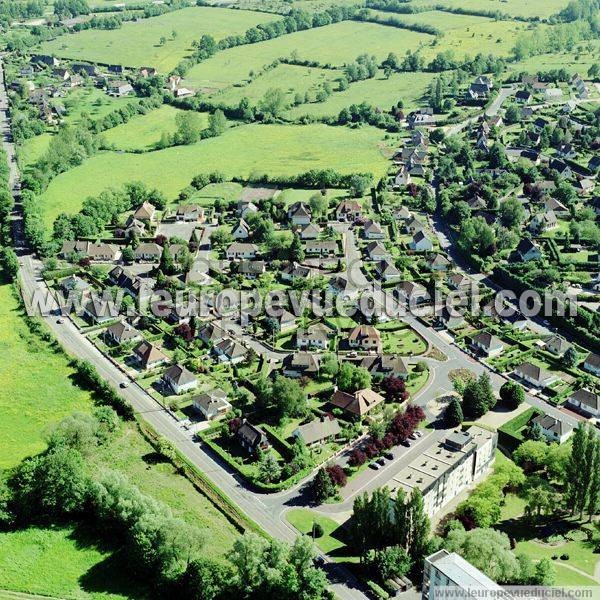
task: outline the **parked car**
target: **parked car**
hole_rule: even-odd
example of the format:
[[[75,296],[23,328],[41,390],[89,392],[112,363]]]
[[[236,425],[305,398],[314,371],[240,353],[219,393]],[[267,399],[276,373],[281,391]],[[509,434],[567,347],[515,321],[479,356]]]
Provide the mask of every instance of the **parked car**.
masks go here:
[[[422,437],[423,436],[423,432],[419,430],[416,430],[414,433],[414,435],[418,438]]]
[[[380,469],[380,465],[375,462],[371,462],[369,465],[370,468],[374,470],[378,470]]]
[[[382,466],[385,465],[385,459],[382,457],[381,457],[376,460],[376,461],[378,464]]]
[[[404,440],[400,442],[401,444],[402,445],[406,447],[410,447],[410,444],[408,440]]]
[[[394,456],[392,452],[385,452],[384,455],[385,458],[389,460],[393,460],[394,458]]]

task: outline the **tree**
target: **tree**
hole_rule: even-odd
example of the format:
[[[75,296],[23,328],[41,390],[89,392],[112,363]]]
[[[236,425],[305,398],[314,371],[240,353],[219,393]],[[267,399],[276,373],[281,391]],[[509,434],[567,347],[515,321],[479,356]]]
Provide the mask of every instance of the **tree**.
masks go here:
[[[525,210],[521,202],[517,198],[511,197],[501,203],[499,211],[501,221],[504,226],[510,229],[519,229],[525,217]]]
[[[321,468],[316,474],[311,483],[311,490],[314,498],[317,502],[321,503],[335,496],[336,492],[336,488],[325,468]]]
[[[227,121],[225,116],[222,110],[217,109],[214,113],[210,114],[208,120],[208,128],[211,136],[215,137],[221,135],[226,130],[227,126]]]
[[[328,353],[323,356],[321,362],[320,371],[321,375],[328,377],[334,377],[338,372],[339,368],[339,364],[336,356],[332,353]]]
[[[514,103],[510,103],[505,112],[504,120],[508,125],[517,123],[520,119],[520,114],[519,107]]]
[[[406,384],[402,379],[393,375],[389,375],[382,380],[381,388],[385,393],[387,399],[393,402],[399,402],[407,400],[409,395],[406,390]]]
[[[496,399],[491,385],[490,378],[488,373],[483,373],[479,378],[469,381],[466,385],[463,394],[463,411],[466,416],[470,418],[478,418],[482,416],[495,405]]]
[[[493,228],[489,226],[483,217],[477,216],[464,221],[461,225],[457,244],[462,251],[468,255],[474,253],[482,257],[489,256],[495,252],[495,233]]]
[[[343,391],[352,393],[360,389],[371,388],[371,375],[365,368],[356,366],[349,362],[343,362],[339,368],[337,379],[338,387]]]
[[[353,174],[349,177],[348,182],[349,193],[354,197],[357,198],[364,196],[372,184],[372,176],[368,175]]]
[[[282,470],[274,454],[272,451],[260,452],[257,467],[257,475],[259,480],[264,483],[270,483],[280,480]]]
[[[178,112],[175,119],[176,126],[177,128],[175,136],[178,143],[181,144],[187,145],[195,143],[199,140],[203,126],[202,120],[198,112],[193,111],[188,110]]]
[[[321,193],[316,193],[311,196],[309,200],[309,204],[312,214],[316,217],[325,216],[327,212],[329,205],[326,195],[324,195]]]
[[[287,594],[291,595],[299,600],[321,600],[326,597],[328,583],[324,571],[315,567],[314,560],[316,555],[314,546],[311,540],[305,536],[299,536],[289,551],[288,562],[293,569],[295,576],[291,584],[284,582],[283,589],[279,591],[277,597],[282,598]]]
[[[510,549],[510,543],[507,535],[494,529],[484,528],[477,528],[470,531],[455,529],[449,532],[444,544],[445,549],[451,552],[456,552],[489,577],[499,583],[505,583],[512,582],[518,579],[520,571],[519,563]]]
[[[501,387],[499,391],[500,398],[511,407],[516,408],[524,402],[525,398],[525,392],[523,387],[519,383],[512,381],[506,381]]]
[[[292,379],[284,376],[278,375],[275,379],[272,387],[271,406],[274,413],[275,417],[281,420],[285,417],[299,417],[305,415],[307,408],[307,399],[305,391],[303,390],[298,381]]]
[[[233,573],[230,566],[204,557],[202,560],[196,560],[191,562],[182,578],[181,583],[183,592],[183,596],[192,600],[221,600],[234,593],[231,589],[231,582],[233,578]]]
[[[305,255],[304,248],[300,239],[300,236],[296,233],[294,233],[291,244],[290,249],[290,260],[297,262],[303,262]]]
[[[461,403],[457,397],[454,395],[446,410],[446,418],[450,426],[454,427],[460,425],[464,419]]]
[[[573,346],[569,346],[564,355],[563,358],[564,363],[569,367],[575,367],[579,361],[577,352]]]
[[[527,440],[518,447],[513,454],[513,460],[527,471],[537,470],[543,467],[546,461],[548,451],[548,447],[546,443],[541,441]]]
[[[172,254],[170,250],[169,245],[165,245],[162,252],[159,265],[159,269],[166,275],[171,275],[176,272],[175,263]]]
[[[377,555],[373,561],[375,569],[380,579],[383,581],[393,577],[403,577],[409,572],[412,562],[405,549],[400,546],[390,546]]]
[[[275,119],[279,117],[287,107],[285,94],[281,88],[269,88],[265,93],[263,97],[258,103],[258,107],[263,116],[269,119]]]
[[[408,504],[408,513],[410,516],[410,529],[408,537],[408,554],[413,559],[416,564],[420,565],[425,554],[429,537],[430,525],[429,519],[425,511],[423,498],[421,490],[416,486],[412,491]]]
[[[550,586],[554,585],[556,578],[556,570],[551,560],[547,558],[543,558],[536,564],[533,583],[536,585],[545,586]]]

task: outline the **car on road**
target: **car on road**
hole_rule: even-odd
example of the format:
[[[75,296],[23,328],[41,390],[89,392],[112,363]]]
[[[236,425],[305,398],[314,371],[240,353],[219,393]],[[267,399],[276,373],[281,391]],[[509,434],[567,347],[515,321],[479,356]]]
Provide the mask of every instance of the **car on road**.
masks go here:
[[[64,323],[64,319],[62,318],[58,318],[56,321],[57,324],[62,324]]]
[[[129,386],[129,382],[127,381],[123,381],[120,383],[120,387],[123,388],[127,388]]]
[[[376,462],[371,462],[369,465],[370,468],[374,470],[378,470],[380,469],[380,465]]]

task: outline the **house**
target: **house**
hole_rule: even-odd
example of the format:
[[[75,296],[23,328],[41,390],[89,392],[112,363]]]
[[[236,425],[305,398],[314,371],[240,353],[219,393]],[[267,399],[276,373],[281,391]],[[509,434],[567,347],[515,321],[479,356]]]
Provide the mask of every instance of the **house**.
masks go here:
[[[397,355],[385,355],[379,354],[374,356],[372,355],[362,357],[357,360],[352,358],[352,362],[356,363],[360,367],[367,369],[373,375],[381,375],[385,377],[392,375],[404,380],[408,379],[409,373],[408,367],[402,358]]]
[[[307,280],[318,275],[318,273],[313,269],[309,267],[303,266],[297,263],[290,263],[281,269],[280,276],[283,281],[292,282],[296,279]]]
[[[409,185],[412,181],[410,170],[409,170],[405,164],[399,170],[396,175],[394,182],[394,186],[405,186]]]
[[[521,119],[524,120],[530,119],[533,115],[535,111],[534,110],[531,106],[524,105],[521,107],[520,116],[521,114]]]
[[[423,231],[420,231],[415,234],[411,240],[408,245],[410,249],[416,252],[427,252],[433,250],[433,244],[431,240],[427,237]]]
[[[352,393],[348,393],[337,389],[330,400],[330,404],[347,412],[356,417],[362,418],[379,405],[385,402],[384,397],[370,389],[366,388]]]
[[[329,441],[337,439],[341,433],[341,428],[337,419],[331,418],[327,416],[323,416],[303,425],[300,425],[297,429],[293,431],[293,436],[303,441],[305,445],[309,448],[316,446]]]
[[[266,262],[258,260],[256,261],[245,260],[241,260],[239,264],[238,270],[239,274],[244,275],[246,279],[250,279],[251,280],[255,279],[266,272]]]
[[[118,315],[118,307],[111,301],[104,301],[100,299],[91,299],[83,304],[83,310],[84,316],[88,318],[93,324],[101,324],[115,319]]]
[[[245,360],[247,353],[246,348],[229,337],[226,337],[214,345],[212,351],[219,361],[224,363],[237,364]]]
[[[232,405],[228,402],[226,393],[220,389],[214,389],[193,397],[192,403],[195,409],[203,415],[207,421],[210,421],[218,419],[222,417],[232,410]]]
[[[364,224],[364,238],[371,240],[379,240],[385,238],[385,234],[380,224],[376,222],[371,220],[367,220]]]
[[[129,215],[125,223],[124,228],[120,229],[114,233],[115,235],[124,237],[129,238],[133,237],[134,235],[140,237],[146,235],[146,227],[145,223],[137,219],[131,215]]]
[[[133,93],[134,89],[133,89],[132,85],[127,82],[123,81],[114,81],[109,84],[108,89],[108,95],[115,97],[123,97]]]
[[[557,155],[562,158],[574,158],[577,154],[574,146],[570,143],[563,143],[559,145],[556,151]]]
[[[400,272],[392,262],[386,258],[385,259],[378,261],[375,266],[375,271],[381,280],[387,282],[395,280],[400,277]]]
[[[445,272],[450,268],[452,263],[445,256],[441,254],[436,254],[427,260],[427,264],[432,271],[440,272],[439,271]]]
[[[596,155],[591,157],[588,163],[588,169],[593,172],[597,172],[600,171],[600,155]]]
[[[155,220],[156,214],[156,210],[154,206],[149,202],[145,201],[137,208],[133,214],[134,218],[140,221],[147,222],[151,222]]]
[[[198,381],[194,374],[184,367],[178,364],[170,366],[163,375],[163,380],[171,389],[177,395],[187,392],[197,387]]]
[[[101,243],[95,243],[83,241],[64,241],[59,254],[60,258],[69,259],[73,254],[80,255],[93,261],[104,262],[113,262],[118,260],[121,256],[121,249],[116,245]]]
[[[60,287],[62,291],[68,294],[72,292],[76,292],[81,297],[85,296],[89,294],[92,288],[92,286],[79,276],[75,275],[71,275],[62,280],[60,284]]]
[[[242,218],[238,223],[232,230],[232,235],[233,239],[238,240],[245,240],[250,236],[251,232],[250,227],[246,221]]]
[[[533,122],[533,127],[537,133],[540,133],[545,127],[550,125],[550,122],[546,119],[542,117],[537,117]]]
[[[539,248],[531,239],[527,238],[523,238],[519,243],[516,249],[516,252],[520,260],[526,262],[532,260],[537,260],[541,258],[542,254]]]
[[[170,91],[175,92],[178,88],[181,82],[181,77],[177,75],[172,75],[168,77],[168,82],[167,84]]]
[[[574,184],[574,186],[578,191],[580,195],[584,195],[592,192],[595,186],[594,180],[587,178],[577,180]]]
[[[64,82],[65,81],[69,80],[71,76],[70,72],[67,69],[63,68],[56,68],[54,69],[53,70],[53,75],[57,78]]]
[[[559,159],[552,159],[549,164],[550,168],[557,171],[561,175],[565,178],[571,178],[573,174],[571,168],[563,161]]]
[[[488,357],[493,357],[498,355],[504,350],[504,346],[501,340],[496,336],[488,332],[481,332],[472,337],[471,346],[476,350]]]
[[[357,325],[350,333],[348,337],[348,343],[351,348],[356,348],[366,350],[375,350],[381,353],[381,336],[379,331],[374,327],[370,325]]]
[[[308,225],[311,221],[311,213],[310,209],[301,202],[296,202],[289,207],[287,214],[288,218],[293,225]]]
[[[408,281],[403,281],[395,287],[394,293],[398,300],[412,306],[426,303],[431,301],[431,296],[425,287],[419,283]]]
[[[561,358],[565,353],[571,346],[565,339],[558,335],[552,335],[544,344],[544,349],[549,352]]]
[[[563,203],[552,197],[547,197],[544,202],[544,207],[546,211],[553,211],[555,215],[565,216],[569,214],[569,210],[567,208]]]
[[[555,442],[561,444],[569,438],[573,431],[573,427],[569,424],[562,420],[546,414],[539,414],[531,420],[531,425],[539,425],[543,436],[550,442]]]
[[[424,230],[424,225],[421,221],[414,217],[405,220],[405,230],[407,233],[414,234]]]
[[[243,448],[251,454],[255,454],[269,449],[270,445],[266,436],[260,428],[251,424],[245,419],[237,431],[236,434],[238,441]]]
[[[529,223],[528,228],[532,233],[538,234],[545,231],[554,229],[558,227],[558,220],[553,210],[546,210],[546,211],[535,214]]]
[[[310,255],[331,256],[335,256],[338,251],[338,245],[336,241],[330,240],[308,240],[305,245],[305,250],[306,254]]]
[[[174,94],[176,98],[183,98],[193,96],[194,94],[193,90],[183,87],[181,87],[176,90],[175,90]]]
[[[412,212],[403,204],[399,209],[395,210],[393,214],[393,218],[398,221],[403,221],[401,222],[405,223],[413,218]]]
[[[464,315],[459,313],[456,311],[450,311],[445,305],[443,308],[437,311],[434,320],[434,325],[438,328],[445,328],[451,331],[463,327],[465,323]]]
[[[168,361],[167,356],[155,345],[143,339],[133,350],[133,357],[143,369],[151,369],[159,366]]]
[[[237,209],[236,211],[238,215],[243,218],[248,214],[258,212],[258,206],[254,202],[247,200],[239,200],[237,205]]]
[[[600,394],[585,388],[581,388],[575,392],[567,399],[566,404],[569,408],[572,408],[587,417],[591,417],[600,418]]]
[[[352,299],[358,296],[359,291],[355,285],[345,277],[341,276],[337,276],[330,280],[328,286],[328,290],[335,295],[348,299]]]
[[[99,74],[97,67],[94,65],[83,63],[73,63],[71,66],[72,71],[82,76],[95,77]]]
[[[136,261],[145,262],[158,262],[162,256],[163,248],[156,243],[152,242],[141,242],[134,251],[134,256]]]
[[[390,254],[386,248],[379,241],[374,241],[369,243],[366,247],[365,251],[367,256],[370,261],[375,261],[377,262],[387,260],[391,258]]]
[[[471,100],[476,101],[481,101],[487,99],[490,91],[488,86],[480,83],[472,83],[468,90],[468,94]]]
[[[417,127],[422,126],[427,126],[435,124],[435,118],[433,115],[433,110],[430,108],[423,108],[418,111],[410,113],[407,118],[407,122],[411,131]]]
[[[333,332],[329,327],[321,323],[318,323],[305,329],[298,329],[296,333],[296,348],[301,349],[314,348],[323,349],[327,349],[330,337]]]
[[[259,249],[257,245],[250,243],[238,242],[234,242],[226,249],[226,257],[230,260],[251,259],[255,258],[257,254]]]
[[[299,235],[302,240],[313,240],[318,238],[321,232],[321,228],[317,225],[311,222],[301,227]]]
[[[108,278],[110,282],[124,290],[129,295],[135,298],[143,299],[149,297],[152,289],[151,280],[142,278],[131,273],[126,269],[120,266],[115,266],[109,273]]]
[[[318,376],[320,367],[320,356],[314,353],[305,351],[301,351],[287,355],[283,360],[282,366],[283,374],[291,378],[308,377],[314,377]]]
[[[139,74],[141,78],[147,78],[155,76],[157,74],[157,70],[155,68],[151,67],[143,67],[139,69]]]
[[[362,209],[358,201],[352,199],[348,199],[341,202],[336,209],[336,220],[343,222],[347,221],[352,222],[362,217]]]
[[[286,310],[282,310],[278,315],[274,317],[274,318],[278,325],[280,332],[285,332],[295,328],[296,326],[296,316],[292,313]]]
[[[198,338],[206,345],[213,345],[218,343],[222,341],[227,335],[226,330],[214,323],[215,322],[210,322],[201,326],[197,334]]]
[[[120,321],[109,326],[104,332],[104,338],[108,343],[121,344],[140,340],[142,337],[141,333],[128,323],[125,321]]]
[[[515,368],[514,373],[517,377],[536,387],[542,388],[546,387],[558,379],[559,378],[539,366],[529,362],[525,362]]]
[[[31,56],[30,62],[35,64],[48,66],[53,67],[57,67],[61,64],[59,60],[53,56],[49,55],[36,54]]]
[[[458,290],[467,288],[471,285],[471,281],[468,277],[461,273],[453,273],[447,276],[446,281],[449,287],[454,290]]]
[[[515,95],[515,99],[517,103],[522,104],[527,104],[531,103],[532,98],[532,94],[529,91],[525,90],[519,90]]]
[[[583,365],[583,369],[587,371],[596,375],[600,376],[600,355],[594,353],[590,353],[585,360]]]
[[[202,222],[204,219],[205,213],[204,209],[197,204],[182,204],[178,206],[176,213],[176,220],[186,222]]]

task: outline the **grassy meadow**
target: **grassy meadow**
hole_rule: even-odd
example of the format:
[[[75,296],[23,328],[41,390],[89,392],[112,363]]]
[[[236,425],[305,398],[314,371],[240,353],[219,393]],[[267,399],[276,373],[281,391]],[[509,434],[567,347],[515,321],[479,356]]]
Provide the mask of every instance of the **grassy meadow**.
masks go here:
[[[512,0],[463,0],[459,3],[454,0],[436,0],[435,5],[453,7],[459,6],[464,9],[471,10],[475,10],[496,11],[518,17],[538,17],[545,19],[558,12],[568,5],[569,0],[552,0],[534,1]],[[417,6],[431,6],[432,2],[429,0],[412,0],[411,4]]]
[[[195,88],[222,88],[243,81],[248,78],[250,71],[258,72],[261,68],[280,58],[289,57],[295,50],[301,59],[308,59],[335,66],[339,66],[354,61],[358,55],[365,53],[375,55],[378,60],[383,60],[390,52],[394,52],[399,56],[404,56],[408,50],[415,50],[421,45],[426,45],[435,38],[431,35],[370,23],[346,21],[335,24],[295,33],[259,43],[233,48],[223,51],[193,67],[186,77],[186,84]]]
[[[89,394],[76,387],[70,379],[73,373],[62,354],[56,353],[36,336],[31,334],[21,317],[21,312],[10,285],[2,284],[0,288],[0,375],[0,469],[14,466],[26,457],[41,452],[45,447],[44,435],[53,424],[75,411],[88,409],[92,406]],[[16,379],[16,368],[21,377]]]
[[[335,89],[336,85],[335,81],[341,76],[341,71],[335,70],[282,64],[278,66],[257,77],[246,85],[234,85],[212,95],[211,100],[217,102],[222,102],[230,106],[238,104],[242,97],[246,97],[255,105],[264,95],[269,88],[280,88],[285,92],[287,101],[291,103],[296,93],[304,95],[307,91],[313,98],[315,93],[323,83],[328,82]]]
[[[33,164],[41,158],[45,153],[52,138],[52,134],[48,133],[44,133],[27,139],[19,146],[18,154],[21,167]]]
[[[117,149],[127,151],[152,149],[159,141],[163,133],[170,135],[176,132],[175,119],[180,110],[169,105],[163,105],[145,114],[134,118],[124,124],[108,130],[102,134],[108,145],[113,146]],[[208,123],[208,113],[199,113],[205,128]]]
[[[580,73],[583,77],[593,64],[598,62],[598,57],[600,54],[600,40],[591,40],[578,45],[576,51],[566,51],[558,53],[552,53],[535,56],[510,64],[510,70],[517,72],[525,71],[532,73],[542,70],[560,69],[564,69],[572,73]]]
[[[192,49],[191,45],[194,40],[198,40],[205,34],[209,34],[218,40],[231,35],[242,34],[248,29],[260,23],[270,22],[282,18],[273,14],[206,7],[191,7],[131,23],[124,23],[121,28],[114,30],[102,30],[94,29],[61,36],[42,45],[42,51],[62,57],[111,64],[120,64],[133,67],[152,66],[164,73],[174,68]],[[164,44],[159,43],[162,37],[167,38]],[[176,37],[172,37],[172,32],[176,32]]]
[[[375,106],[388,109],[402,98],[405,109],[417,108],[421,104],[431,82],[434,78],[434,74],[421,72],[394,73],[387,80],[381,71],[376,78],[351,83],[346,90],[339,92],[334,92],[325,102],[305,104],[291,108],[287,114],[290,118],[297,118],[304,115],[309,115],[315,117],[329,117],[338,115],[343,108],[365,101]]]
[[[68,112],[64,120],[69,125],[80,123],[83,117],[95,120],[99,119],[116,110],[132,102],[137,101],[132,97],[127,97],[119,98],[111,97],[101,90],[93,87],[82,87],[76,88],[69,92],[66,98],[60,100],[60,103],[64,105]]]
[[[41,198],[45,220],[49,227],[60,212],[76,213],[85,198],[111,186],[117,187],[129,181],[140,180],[163,191],[169,198],[173,198],[198,173],[219,170],[229,177],[236,175],[246,177],[253,173],[266,173],[273,176],[289,176],[312,169],[331,168],[343,173],[360,172],[372,172],[377,178],[386,173],[388,166],[386,157],[387,147],[382,141],[383,132],[371,127],[353,129],[327,126],[319,124],[303,126],[269,125],[252,124],[230,128],[223,135],[188,146],[180,146],[142,154],[125,154],[113,152],[103,152],[89,159],[81,165],[56,177]]]
[[[370,13],[375,15],[379,18],[385,19],[391,16],[406,23],[413,24],[415,23],[431,25],[445,32],[456,29],[464,29],[491,21],[490,18],[471,15],[456,14],[437,10],[431,10],[408,14],[396,14],[385,11],[375,10],[370,10]]]

